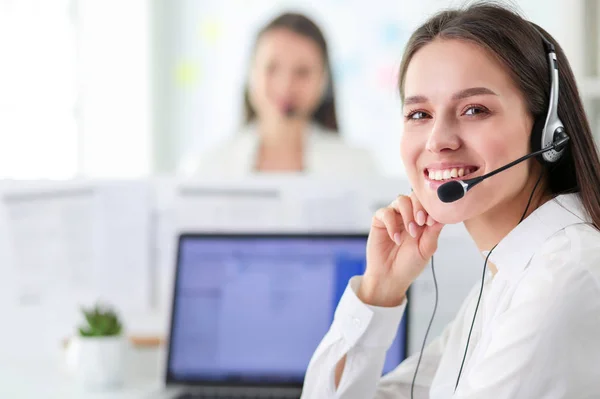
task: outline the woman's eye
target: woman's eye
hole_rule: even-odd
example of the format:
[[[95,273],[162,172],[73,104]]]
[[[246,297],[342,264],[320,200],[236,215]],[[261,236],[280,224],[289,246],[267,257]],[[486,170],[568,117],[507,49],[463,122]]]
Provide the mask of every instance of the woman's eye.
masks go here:
[[[481,107],[472,106],[468,108],[467,109],[464,113],[464,115],[473,116],[480,115],[478,114],[483,114],[487,112],[487,110]]]
[[[413,111],[415,112],[411,112],[407,117],[407,119],[413,120],[417,120],[424,119],[428,117],[427,113],[426,113],[422,111]]]

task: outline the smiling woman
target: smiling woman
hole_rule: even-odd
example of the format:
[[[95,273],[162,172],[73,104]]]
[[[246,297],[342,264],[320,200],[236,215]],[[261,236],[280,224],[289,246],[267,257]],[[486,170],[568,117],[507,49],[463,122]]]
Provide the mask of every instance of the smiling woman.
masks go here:
[[[303,398],[380,399],[435,398],[551,398],[600,397],[600,371],[596,364],[600,356],[600,219],[600,161],[569,64],[562,49],[547,32],[508,9],[493,3],[478,3],[463,9],[440,12],[415,31],[408,42],[399,74],[400,93],[404,103],[404,131],[401,144],[402,159],[413,190],[411,196],[400,196],[374,215],[367,247],[367,266],[364,275],[352,278],[338,306],[332,326],[313,356],[306,374]],[[455,318],[437,339],[382,378],[382,363],[407,304],[406,292],[425,267],[437,248],[439,235],[445,224],[463,222],[484,257],[481,285],[473,288]],[[436,189],[445,181],[478,177],[494,173],[458,201],[442,202]],[[528,158],[509,169],[503,167],[549,144],[563,143],[550,157]],[[350,320],[362,319],[358,326]]]
[[[452,212],[448,212],[448,206],[437,199],[437,189],[440,183],[436,173],[445,171],[459,165],[473,173],[468,177],[476,177],[499,167],[529,152],[529,137],[533,124],[533,117],[528,113],[523,96],[505,66],[494,56],[480,46],[470,42],[437,38],[415,53],[405,71],[403,88],[406,98],[404,103],[405,125],[402,141],[402,158],[416,194],[434,219],[444,223],[455,223],[472,219],[474,215],[483,214],[485,209],[493,209],[499,206],[498,211],[503,213],[526,201],[541,169],[540,165],[533,163],[517,167],[480,184],[467,199],[452,205]],[[432,169],[436,175],[434,180],[417,178]],[[500,185],[509,187],[509,194],[489,189]],[[504,201],[507,196],[512,201]]]

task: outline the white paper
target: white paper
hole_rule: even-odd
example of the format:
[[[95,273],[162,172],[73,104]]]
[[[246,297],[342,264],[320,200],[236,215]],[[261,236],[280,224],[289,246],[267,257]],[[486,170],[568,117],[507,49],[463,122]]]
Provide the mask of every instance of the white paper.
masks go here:
[[[5,211],[9,237],[9,244],[17,279],[18,301],[21,305],[38,305],[51,296],[66,293],[64,288],[79,287],[83,289],[89,287],[89,276],[84,272],[93,267],[94,257],[93,212],[94,192],[91,187],[80,187],[72,189],[55,189],[45,186],[35,190],[12,190],[4,195],[2,200]]]
[[[21,305],[41,305],[60,304],[65,310],[99,301],[105,301],[121,309],[143,309],[149,305],[149,263],[151,238],[149,222],[150,208],[149,185],[142,182],[112,183],[106,182],[24,183],[17,187],[13,187],[2,194],[2,205],[5,213],[11,264],[16,286],[16,300]]]
[[[187,186],[178,186],[175,206],[177,213],[177,224],[182,228],[205,229],[213,231],[223,231],[245,229],[262,229],[277,228],[282,220],[282,204],[280,190],[276,187],[240,187],[224,185],[218,186],[209,185],[203,186]]]
[[[318,181],[304,180],[288,186],[285,192],[287,214],[291,228],[295,230],[306,231],[339,231],[354,232],[360,229],[360,216],[361,204],[364,199],[355,185],[333,181]]]

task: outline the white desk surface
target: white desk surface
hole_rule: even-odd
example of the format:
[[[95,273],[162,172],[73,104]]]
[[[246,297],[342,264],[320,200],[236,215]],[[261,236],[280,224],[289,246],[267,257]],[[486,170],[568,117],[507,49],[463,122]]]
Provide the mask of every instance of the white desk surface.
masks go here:
[[[159,363],[160,353],[155,349],[140,353],[132,354],[123,386],[110,391],[95,392],[84,389],[77,384],[76,380],[70,375],[61,359],[53,358],[37,359],[33,362],[31,358],[25,359],[2,359],[0,366],[0,398],[21,399],[140,399],[151,398],[161,390],[160,373],[161,364]]]

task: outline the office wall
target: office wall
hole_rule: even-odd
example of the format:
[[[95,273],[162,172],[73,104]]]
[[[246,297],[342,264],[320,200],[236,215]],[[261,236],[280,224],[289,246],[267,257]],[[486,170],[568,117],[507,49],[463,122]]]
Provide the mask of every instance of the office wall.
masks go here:
[[[154,1],[152,13],[153,17],[154,69],[153,74],[154,98],[155,150],[153,155],[157,171],[166,172],[174,170],[180,158],[187,154],[200,154],[235,133],[241,122],[242,94],[251,46],[256,32],[270,18],[285,10],[299,10],[314,19],[322,28],[328,40],[333,64],[338,115],[343,135],[350,142],[366,146],[376,153],[382,170],[389,175],[403,175],[403,169],[398,152],[402,119],[399,96],[396,87],[396,73],[404,46],[412,30],[434,11],[464,2],[443,0],[401,1],[392,0],[360,1],[318,0],[276,1],[256,0],[252,1],[234,0],[205,1],[177,0],[168,2]],[[513,3],[528,18],[543,26],[563,44],[576,72],[581,71],[582,56],[581,32],[576,28],[581,17],[581,2],[562,0],[523,0]]]
[[[150,55],[149,4],[147,0],[130,0],[126,1],[112,0],[76,0],[75,16],[77,34],[78,110],[78,126],[80,130],[79,157],[79,174],[87,177],[102,178],[127,178],[145,176],[149,173],[151,161],[151,129],[150,106],[151,102],[150,81],[151,62]]]
[[[150,78],[148,0],[119,1],[115,0],[20,0],[16,1],[0,1],[0,53],[3,59],[0,74],[0,178],[17,179],[67,179],[75,176],[100,177],[141,177],[150,171]]]

